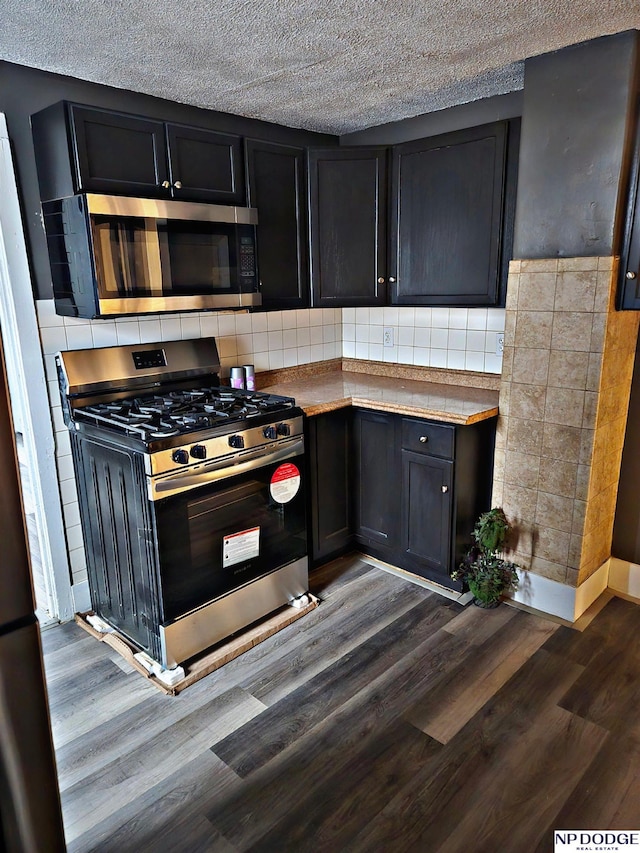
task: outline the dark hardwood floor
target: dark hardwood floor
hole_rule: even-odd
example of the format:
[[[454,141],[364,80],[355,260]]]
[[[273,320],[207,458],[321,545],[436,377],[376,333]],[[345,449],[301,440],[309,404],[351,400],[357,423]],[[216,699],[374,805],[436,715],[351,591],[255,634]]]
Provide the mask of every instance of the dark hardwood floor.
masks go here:
[[[70,853],[238,851],[419,851],[423,853],[528,853],[553,851],[553,828],[640,828],[640,606],[613,597],[582,633],[504,605],[492,611],[462,606],[348,556],[312,574],[312,589],[323,601],[316,610],[173,698],[162,695],[109,649],[72,623],[43,631],[43,644],[67,839]]]

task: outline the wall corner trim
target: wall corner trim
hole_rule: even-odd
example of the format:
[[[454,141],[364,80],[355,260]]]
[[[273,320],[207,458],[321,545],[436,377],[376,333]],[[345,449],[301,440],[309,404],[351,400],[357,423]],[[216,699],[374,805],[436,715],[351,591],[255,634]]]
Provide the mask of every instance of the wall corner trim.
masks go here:
[[[611,592],[640,602],[640,565],[613,557],[609,561],[610,566],[609,571],[608,587]]]

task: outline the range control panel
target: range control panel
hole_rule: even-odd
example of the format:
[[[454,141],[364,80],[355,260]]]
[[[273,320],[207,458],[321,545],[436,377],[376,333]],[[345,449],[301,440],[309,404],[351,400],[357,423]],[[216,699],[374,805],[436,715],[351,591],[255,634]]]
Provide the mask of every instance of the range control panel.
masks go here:
[[[162,367],[167,366],[166,355],[164,349],[151,349],[153,350],[136,351],[132,352],[132,356],[135,368],[139,370],[147,369],[155,367]]]

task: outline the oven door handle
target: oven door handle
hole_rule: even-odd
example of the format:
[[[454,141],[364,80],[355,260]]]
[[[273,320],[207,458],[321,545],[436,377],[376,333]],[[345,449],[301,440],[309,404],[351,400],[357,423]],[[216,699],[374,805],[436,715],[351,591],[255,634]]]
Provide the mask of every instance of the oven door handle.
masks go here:
[[[280,461],[304,454],[304,439],[300,437],[280,444],[276,451],[270,450],[266,452],[262,449],[242,456],[235,462],[229,459],[214,463],[196,473],[186,474],[173,474],[162,479],[148,478],[149,498],[153,501],[213,482],[235,476]]]

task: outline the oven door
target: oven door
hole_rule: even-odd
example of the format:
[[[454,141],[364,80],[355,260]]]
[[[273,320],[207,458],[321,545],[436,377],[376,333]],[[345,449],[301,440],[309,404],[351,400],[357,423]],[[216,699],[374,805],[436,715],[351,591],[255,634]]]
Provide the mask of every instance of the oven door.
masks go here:
[[[161,577],[162,607],[165,624],[279,569],[305,558],[305,571],[307,550],[304,454],[303,438],[288,442],[288,454],[278,445],[276,450],[225,469],[202,474],[202,485],[197,485],[197,475],[192,475],[193,487],[154,502]]]

